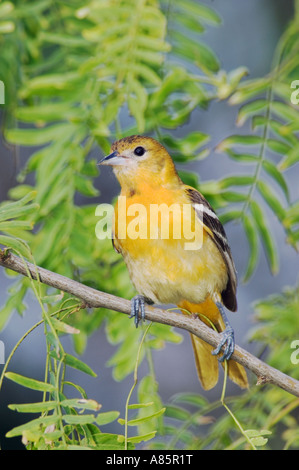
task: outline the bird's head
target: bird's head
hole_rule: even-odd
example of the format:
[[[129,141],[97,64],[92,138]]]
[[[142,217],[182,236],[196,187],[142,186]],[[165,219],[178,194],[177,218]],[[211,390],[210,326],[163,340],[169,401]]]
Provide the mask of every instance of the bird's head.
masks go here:
[[[129,186],[137,187],[142,182],[152,183],[154,185],[158,185],[170,182],[175,178],[176,182],[179,179],[173,162],[167,151],[159,142],[152,138],[145,136],[135,135],[123,138],[113,143],[111,149],[111,153],[100,161],[99,164],[112,166],[115,174],[119,181],[122,187]]]

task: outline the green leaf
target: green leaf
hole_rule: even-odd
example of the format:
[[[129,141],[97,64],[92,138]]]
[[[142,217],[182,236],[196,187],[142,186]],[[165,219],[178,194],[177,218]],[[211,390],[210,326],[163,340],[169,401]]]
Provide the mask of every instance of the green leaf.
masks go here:
[[[18,384],[30,389],[35,390],[46,392],[54,392],[55,388],[52,384],[39,381],[35,379],[29,378],[13,372],[6,372],[5,377],[9,379]]]
[[[288,104],[285,103],[281,101],[273,100],[271,103],[271,111],[272,111],[280,117],[286,120],[291,123],[298,121],[299,121],[298,110]]]
[[[192,15],[196,18],[199,18],[210,24],[215,25],[219,25],[221,22],[221,18],[216,12],[216,11],[202,3],[196,2],[189,0],[176,0],[176,2],[182,9],[182,14],[185,14],[186,11]]]
[[[93,448],[97,450],[124,450],[124,442],[125,438],[121,435],[105,433],[102,433],[96,425],[92,424],[87,424],[85,427],[86,437],[82,443],[84,444],[86,443]],[[132,449],[133,445],[129,443],[128,449]]]
[[[59,302],[63,299],[64,295],[64,293],[62,292],[59,294],[57,294],[49,295],[41,297],[42,302],[46,304],[55,304]]]
[[[261,116],[257,115],[252,118],[252,129],[255,130],[259,126],[263,127],[268,126],[269,128],[276,136],[285,140],[293,147],[297,143],[297,139],[293,132],[293,131],[290,125],[284,125],[278,121],[273,119],[269,119],[265,116]]]
[[[262,163],[264,169],[279,185],[283,191],[288,202],[289,202],[289,191],[288,186],[284,177],[282,174],[272,162],[268,160],[264,159]]]
[[[251,211],[253,216],[263,243],[267,257],[268,262],[272,273],[277,274],[279,267],[278,259],[277,254],[277,249],[274,243],[273,238],[268,227],[265,215],[256,201],[251,201],[250,204]]]
[[[221,192],[221,197],[224,201],[229,202],[243,202],[247,200],[247,195],[243,194],[239,192],[229,191],[223,191],[225,192]]]
[[[182,392],[184,393],[177,393],[173,398],[174,402],[186,403],[192,405],[197,406],[195,407],[201,408],[207,405],[208,403],[207,399],[204,397],[198,394],[194,393],[188,393]]]
[[[68,385],[75,388],[81,395],[83,399],[88,400],[87,397],[87,395],[85,391],[80,385],[76,384],[73,383],[68,381],[64,381],[64,385]]]
[[[198,187],[198,175],[190,171],[179,170],[178,172],[180,177],[186,185],[196,188]]]
[[[271,431],[265,430],[257,431],[259,430],[246,430],[244,431],[247,436],[248,436],[255,446],[260,447],[260,446],[264,446],[268,441],[269,440],[263,436],[267,435],[271,435],[272,433]]]
[[[12,2],[8,1],[5,1],[1,3],[0,8],[0,17],[2,18],[12,13],[15,7]]]
[[[5,207],[5,204],[9,205],[9,207],[13,209],[17,208],[22,207],[26,204],[31,201],[36,197],[37,193],[37,191],[33,190],[35,191],[30,191],[25,194],[22,198],[16,201],[12,202],[10,201],[3,204],[3,207]]]
[[[251,441],[255,446],[260,447],[266,445],[268,441],[268,439],[261,436],[259,436],[257,437],[251,438]]]
[[[31,257],[31,253],[30,249],[28,245],[25,241],[18,238],[2,235],[0,233],[0,244],[4,245],[7,248],[14,250],[18,253],[19,253],[25,257],[29,258]]]
[[[48,401],[46,402],[33,403],[23,404],[9,404],[8,407],[12,410],[24,413],[43,413],[43,412],[51,410],[58,406],[56,401]]]
[[[92,376],[92,377],[96,377],[97,375],[89,366],[79,359],[69,354],[65,353],[62,358],[59,357],[56,351],[55,352],[54,350],[50,352],[50,356],[58,360],[63,360],[63,362],[69,366],[85,373]]]
[[[33,204],[28,204],[31,200],[35,198],[37,193],[36,191],[32,191],[25,195],[22,199],[15,202],[5,202],[0,205],[0,222],[2,221],[20,217],[22,217],[33,212],[39,208],[38,204],[32,203]]]
[[[241,107],[238,113],[237,120],[236,122],[237,126],[242,126],[250,116],[254,115],[259,112],[265,109],[268,104],[268,101],[264,99],[258,99],[260,100],[255,100],[246,104]]]
[[[173,33],[175,40],[174,51],[179,55],[195,64],[199,67],[204,69],[215,73],[219,70],[220,66],[219,61],[213,51],[207,46],[199,41],[195,41],[187,36],[177,31]]]
[[[286,211],[286,217],[284,222],[286,227],[290,228],[291,226],[299,223],[299,202],[296,202],[290,206]]]
[[[263,181],[258,181],[257,184],[257,189],[258,187],[260,193],[264,199],[266,201],[273,211],[277,216],[280,221],[283,221],[285,217],[285,210],[281,204],[280,200],[276,197],[268,184]]]
[[[45,416],[32,420],[25,424],[14,428],[7,433],[6,436],[7,438],[18,436],[23,434],[24,432],[29,431],[33,431],[37,429],[40,429],[41,426],[46,427],[55,424],[59,421],[60,417],[57,415],[51,415],[49,416]]]
[[[258,160],[258,156],[253,154],[242,153],[238,153],[229,149],[225,151],[228,155],[230,157],[234,160],[239,162],[250,163],[256,163]]]
[[[6,204],[0,207],[0,222],[7,220],[26,216],[32,213],[37,211],[39,209],[39,205],[34,203],[25,205],[22,207],[13,207],[14,202],[11,204]]]
[[[220,152],[231,150],[234,146],[238,145],[247,146],[254,146],[259,145],[262,143],[262,139],[260,136],[250,135],[234,135],[225,139],[220,143],[217,145],[216,150]]]
[[[167,74],[163,79],[162,83],[161,83],[159,88],[152,93],[149,97],[149,105],[151,109],[159,109],[163,105],[166,100],[174,91],[178,89],[178,87],[183,87],[184,83],[186,83],[188,76],[185,69],[181,67],[177,67],[168,72]]]
[[[67,407],[83,409],[92,410],[98,411],[101,407],[103,405],[100,405],[97,401],[90,399],[79,398],[79,399],[75,398],[73,399],[65,399],[60,402],[61,407]]]
[[[50,0],[42,0],[38,1],[38,0],[31,4],[21,5],[20,3],[15,11],[16,16],[21,18],[26,17],[31,17],[31,18],[36,14],[40,13],[44,10],[49,8],[51,4]]]
[[[147,106],[148,100],[148,94],[146,88],[137,80],[132,76],[131,78],[130,76],[130,84],[129,82],[130,90],[130,95],[134,93],[135,100],[138,104],[140,109],[140,113],[141,111],[144,116],[144,112]],[[130,97],[129,95],[128,99],[128,101]]]
[[[55,318],[51,318],[51,323],[56,330],[64,333],[71,334],[79,334],[80,332],[81,331],[77,329],[70,325]]]
[[[170,44],[159,38],[146,34],[138,34],[137,38],[136,39],[136,43],[140,48],[141,49],[152,49],[152,50],[160,53],[163,52],[169,52],[171,48]]]
[[[162,408],[162,409],[150,415],[146,416],[142,416],[142,418],[133,419],[128,421],[127,420],[127,425],[130,426],[137,426],[141,424],[146,421],[156,418],[157,418],[164,414],[166,408]],[[125,420],[119,417],[118,422],[123,425],[125,424]]]
[[[14,112],[15,117],[20,121],[32,123],[33,122],[42,121],[49,122],[57,120],[61,120],[62,116],[66,118],[73,118],[82,116],[82,110],[73,107],[72,103],[64,102],[59,102],[55,103],[44,103],[41,105],[21,107],[17,108]]]
[[[122,335],[122,344],[113,356],[108,360],[108,365],[114,367],[113,373],[116,380],[121,380],[129,373],[133,371],[135,362],[131,359],[136,357],[137,352],[139,344],[136,338],[138,334],[134,329],[129,336],[128,334],[124,339]],[[141,361],[144,355],[144,350],[141,353]],[[120,334],[119,325],[116,332],[116,333]]]
[[[16,229],[29,230],[31,230],[33,227],[33,222],[22,221],[18,221],[12,220],[14,221],[10,221],[0,222],[0,231],[5,232],[10,232],[10,233]]]
[[[77,47],[81,47],[88,46],[89,42],[85,38],[79,37],[75,37],[71,35],[67,34],[49,33],[50,32],[41,31],[39,38],[40,40],[54,44],[58,44],[62,46],[70,47],[74,48]]]
[[[240,82],[242,78],[248,75],[249,73],[248,68],[243,66],[241,66],[234,69],[227,74],[228,81],[232,90],[230,93],[236,89]]]
[[[82,361],[75,357],[69,354],[65,354],[64,359],[65,363],[69,366],[81,371],[93,377],[97,377],[97,374],[86,364]]]
[[[192,415],[188,411],[183,408],[176,405],[167,405],[165,414],[168,418],[169,417],[183,421],[189,420],[190,419]]]
[[[259,249],[257,232],[257,228],[250,217],[245,214],[242,215],[242,220],[246,236],[249,243],[249,258],[245,273],[243,279],[243,283],[248,282],[252,275],[257,265],[258,261]]]
[[[138,63],[134,63],[129,65],[130,69],[130,71],[135,73],[138,76],[142,78],[147,82],[153,84],[151,85],[160,86],[161,84],[161,80],[159,76],[153,69],[148,66],[144,64]]]
[[[282,171],[286,170],[291,167],[299,161],[299,143],[298,145],[292,148],[287,151],[284,157],[281,161],[278,166],[278,169]]]
[[[26,98],[33,94],[44,94],[48,95],[54,92],[62,92],[69,89],[74,88],[76,82],[80,81],[81,79],[80,75],[76,72],[71,72],[67,73],[63,73],[59,74],[54,73],[50,74],[46,74],[39,76],[31,78],[21,90],[20,93],[22,98]]]
[[[77,450],[82,451],[95,450],[91,447],[84,446],[81,444],[77,444],[79,445],[74,444],[66,445],[66,447],[63,443],[63,445],[57,447],[56,449],[59,450],[67,450],[75,451]]]
[[[195,157],[198,150],[201,146],[206,144],[210,139],[208,135],[198,131],[195,131],[188,134],[184,137],[177,139],[169,135],[163,135],[163,143],[167,146],[180,152],[184,155],[192,157]]]
[[[144,113],[142,109],[138,100],[132,97],[128,97],[128,104],[129,110],[131,114],[135,119],[137,124],[138,132],[143,133],[145,128],[145,124]]]
[[[267,78],[248,80],[239,86],[236,92],[231,96],[229,100],[229,104],[234,105],[240,104],[250,99],[259,95],[267,89],[271,82],[271,78],[265,77]]]
[[[65,414],[63,415],[63,419],[67,424],[76,425],[84,425],[92,423],[95,421],[95,416],[90,414],[77,415],[69,414]]]
[[[153,439],[156,435],[157,431],[153,431],[146,434],[135,436],[130,437],[126,440],[131,443],[138,443],[147,441]]]
[[[182,336],[176,332],[172,327],[171,329],[168,325],[164,325],[157,323],[156,323],[152,325],[150,334],[155,336],[160,340],[164,342],[165,341],[176,343],[180,343],[182,340]]]
[[[96,418],[95,422],[100,426],[108,424],[116,420],[118,417],[120,413],[117,411],[109,411],[111,412],[107,412],[99,413]]]
[[[88,178],[84,177],[83,175],[75,174],[75,186],[78,191],[82,194],[88,197],[95,197],[99,195],[99,190],[96,189],[93,185],[92,181]]]
[[[1,21],[0,24],[0,33],[3,34],[12,33],[15,29],[15,24],[11,21]]]
[[[149,403],[144,403],[130,404],[128,405],[128,409],[136,409],[145,408],[154,404],[154,402],[147,402]]]
[[[220,215],[219,217],[223,225],[231,221],[240,219],[242,216],[242,211],[240,210],[231,210],[233,211],[228,211],[221,214]]]
[[[291,146],[280,140],[274,139],[267,139],[267,145],[273,152],[278,153],[284,155],[288,154],[291,150]]]
[[[186,30],[193,31],[196,33],[200,33],[204,32],[204,28],[202,24],[197,17],[183,15],[178,14],[176,18],[176,21],[182,24],[186,29]]]
[[[13,286],[9,289],[9,296],[4,306],[0,311],[0,330],[2,330],[10,316],[16,310],[21,316],[26,308],[24,304],[24,297],[26,293],[27,289],[26,283],[20,281]]]
[[[28,146],[33,146],[46,144],[64,135],[75,129],[73,124],[55,124],[53,125],[38,129],[11,129],[7,130],[5,135],[8,142],[19,145]]]
[[[231,176],[224,178],[218,182],[221,189],[225,189],[230,187],[233,186],[243,186],[250,185],[254,182],[254,177],[250,175],[234,175],[236,176]]]

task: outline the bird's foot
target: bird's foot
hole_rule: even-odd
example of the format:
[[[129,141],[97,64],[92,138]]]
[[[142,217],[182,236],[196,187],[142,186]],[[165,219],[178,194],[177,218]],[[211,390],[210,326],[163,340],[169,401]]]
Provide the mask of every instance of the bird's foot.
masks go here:
[[[219,359],[220,362],[222,362],[230,359],[234,351],[235,346],[234,331],[232,327],[231,326],[227,326],[227,327],[221,334],[221,339],[219,344],[216,349],[215,348],[212,352],[213,355],[218,355],[223,347],[226,346],[223,354]]]
[[[137,295],[131,299],[131,311],[130,318],[134,317],[134,321],[136,328],[138,327],[140,320],[143,321],[145,320],[145,301],[143,296],[141,295]],[[139,316],[139,311],[140,313],[140,319]]]

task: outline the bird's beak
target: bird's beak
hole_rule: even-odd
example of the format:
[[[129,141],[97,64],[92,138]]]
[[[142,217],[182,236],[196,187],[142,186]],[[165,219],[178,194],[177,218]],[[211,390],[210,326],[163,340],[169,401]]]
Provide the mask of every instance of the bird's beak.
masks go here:
[[[106,156],[101,160],[98,163],[98,165],[109,165],[113,166],[118,165],[125,165],[126,163],[127,157],[123,156],[120,155],[118,151],[115,151],[110,154]]]

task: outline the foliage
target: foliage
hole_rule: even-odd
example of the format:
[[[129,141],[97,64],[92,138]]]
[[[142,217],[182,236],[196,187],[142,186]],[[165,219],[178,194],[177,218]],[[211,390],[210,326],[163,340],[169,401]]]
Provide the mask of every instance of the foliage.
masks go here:
[[[193,450],[214,449],[238,450],[252,448],[252,444],[257,448],[262,447],[269,450],[278,448],[289,449],[298,449],[299,440],[298,431],[298,415],[299,399],[295,397],[269,385],[261,385],[257,387],[252,386],[246,394],[225,398],[225,403],[229,404],[230,412],[219,417],[218,409],[224,405],[223,399],[211,403],[204,397],[196,394],[182,393],[173,396],[171,403],[166,407],[165,415],[169,420],[165,430],[165,434],[160,440],[153,443],[153,447],[157,449],[169,449],[176,448]],[[257,302],[254,306],[256,325],[250,333],[250,340],[259,342],[269,351],[267,355],[267,363],[297,379],[299,378],[298,361],[298,351],[299,341],[292,345],[290,340],[296,327],[296,315],[299,305],[299,287],[295,289],[287,289],[282,293]],[[244,426],[245,422],[247,429],[241,431],[232,423],[236,420]],[[248,443],[248,437],[254,442]],[[294,360],[290,358],[294,353]]]
[[[250,245],[250,256],[245,279],[251,276],[258,259],[258,234],[263,242],[271,271],[275,274],[279,270],[279,262],[275,245],[275,240],[271,233],[271,228],[267,220],[267,207],[272,211],[285,231],[288,243],[298,250],[298,217],[293,217],[299,206],[295,203],[291,203],[289,189],[284,173],[288,169],[294,166],[298,161],[298,113],[291,101],[291,85],[298,69],[297,55],[299,46],[298,35],[298,22],[296,18],[280,40],[275,54],[273,68],[268,76],[258,79],[245,81],[232,95],[229,99],[229,103],[233,105],[241,105],[238,111],[237,125],[242,127],[247,120],[251,120],[252,133],[230,136],[219,144],[218,150],[226,152],[232,159],[254,166],[254,173],[245,184],[249,184],[249,189],[241,200],[235,199],[238,207],[233,215],[224,215],[224,219],[241,219]],[[260,203],[261,198],[265,209]]]
[[[212,100],[227,100],[230,105],[238,106],[237,124],[241,126],[251,120],[253,132],[229,136],[218,145],[218,151],[225,153],[236,162],[236,175],[199,183],[197,174],[185,170],[180,172],[186,182],[200,189],[220,213],[223,222],[240,221],[248,239],[250,256],[244,277],[247,281],[253,274],[259,258],[259,242],[262,241],[272,273],[279,270],[278,248],[269,225],[269,208],[286,232],[286,241],[297,250],[299,233],[299,206],[290,193],[286,172],[298,162],[298,112],[290,100],[290,85],[298,70],[298,0],[294,18],[279,42],[271,72],[265,77],[253,80],[246,78],[247,69],[243,66],[229,72],[222,70],[219,58],[203,41],[202,34],[206,27],[219,26],[221,19],[213,9],[195,0],[159,1],[153,0],[33,1],[14,0],[0,3],[0,78],[5,84],[3,136],[12,146],[36,148],[18,175],[19,184],[9,192],[10,200],[0,206],[0,243],[39,265],[104,291],[128,298],[134,294],[123,261],[112,250],[110,240],[98,241],[94,235],[97,190],[94,183],[98,173],[94,151],[108,152],[112,139],[135,133],[146,133],[159,137],[179,164],[209,157],[209,136],[197,130],[178,138],[174,130],[188,122],[196,108],[206,109]],[[231,401],[232,409],[238,423],[246,423],[247,431],[240,432],[228,412],[214,422],[208,415],[225,402],[209,403],[200,395],[180,394],[166,408],[161,401],[151,356],[152,350],[163,348],[165,342],[180,342],[181,336],[167,327],[153,323],[148,330],[135,330],[125,316],[97,309],[91,312],[74,299],[20,276],[14,276],[8,300],[0,312],[0,327],[4,327],[13,311],[23,314],[25,310],[24,298],[28,288],[33,290],[41,308],[41,320],[28,333],[43,323],[47,354],[43,383],[7,371],[12,355],[27,335],[20,339],[8,360],[2,375],[19,384],[42,393],[42,401],[31,404],[14,404],[10,407],[19,412],[40,413],[40,417],[10,431],[7,436],[21,435],[25,445],[31,449],[84,448],[111,449],[134,448],[144,442],[156,448],[247,448],[249,439],[257,445],[271,446],[270,430],[274,434],[283,425],[286,447],[298,446],[298,433],[293,413],[299,401],[267,386],[261,394],[255,388]],[[102,426],[119,418],[120,411],[101,411],[101,405],[87,397],[82,386],[65,382],[65,368],[72,367],[93,376],[94,372],[78,358],[64,350],[60,335],[71,334],[76,353],[83,353],[89,335],[103,324],[108,340],[118,348],[109,361],[115,379],[120,381],[133,372],[139,403],[130,403],[130,391],[125,412],[118,420],[125,430],[122,435],[102,432]],[[290,368],[289,351],[277,349],[294,333],[289,315],[298,296],[295,290],[264,301],[256,307],[261,323],[253,337],[268,346],[270,362],[285,372]],[[149,364],[149,373],[137,382],[137,367],[143,359]],[[68,388],[76,390],[76,398],[67,398]],[[128,437],[128,426],[136,428],[138,433]],[[279,328],[275,327],[274,313],[280,315]],[[251,174],[243,164],[250,165]]]

